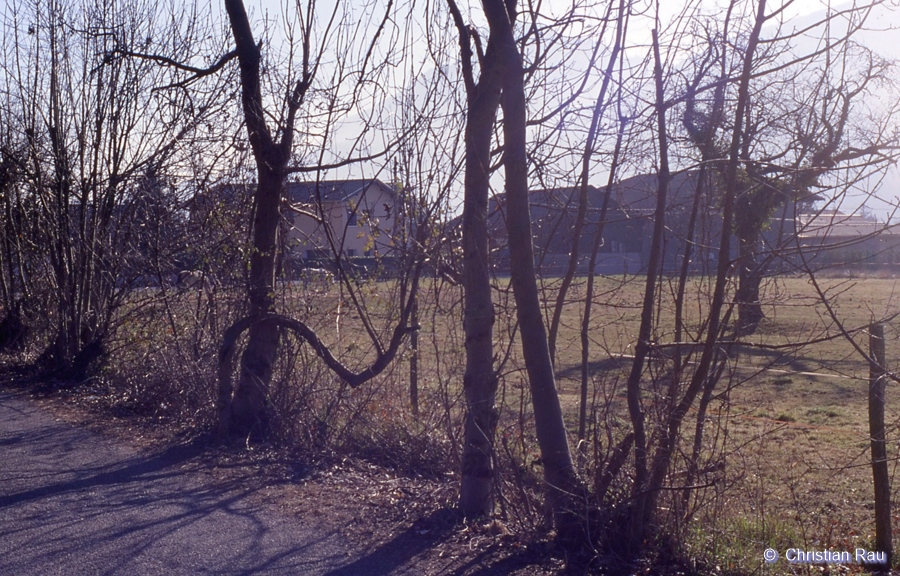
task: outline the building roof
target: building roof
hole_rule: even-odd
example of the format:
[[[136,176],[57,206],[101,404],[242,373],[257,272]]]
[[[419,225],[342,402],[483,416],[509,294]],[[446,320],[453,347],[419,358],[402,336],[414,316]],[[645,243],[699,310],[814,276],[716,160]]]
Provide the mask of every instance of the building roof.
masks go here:
[[[353,179],[351,180],[326,180],[315,182],[291,182],[285,184],[285,194],[289,201],[297,203],[312,203],[320,199],[323,202],[344,202],[359,195],[372,186],[378,187],[391,194],[395,193],[392,188],[377,179]]]
[[[609,210],[616,213],[616,218],[652,218],[655,212],[658,187],[658,178],[656,174],[643,174],[630,177],[613,185],[610,194]],[[579,203],[579,187],[563,187],[550,189],[529,189],[529,200],[533,220],[545,219],[550,216],[558,218],[560,214],[567,213],[576,214]],[[667,209],[671,212],[689,210],[692,204],[697,184],[698,171],[683,171],[674,173],[671,177],[667,198]],[[606,192],[606,187],[588,186],[587,222],[594,222],[598,220]],[[492,197],[491,212],[497,211],[505,202],[505,193],[501,192]],[[710,193],[708,189],[705,196],[707,205]]]
[[[613,187],[613,197],[622,209],[634,215],[652,215],[656,208],[658,185],[658,175],[654,173],[647,173],[626,178]],[[689,210],[693,204],[700,172],[695,169],[672,172],[667,191],[667,210]],[[718,191],[722,185],[719,175],[710,169],[707,174],[704,205],[708,207],[715,206],[714,198],[719,195]],[[801,194],[799,199],[808,204],[822,199],[821,195],[808,191],[801,193],[794,190],[794,194]],[[786,196],[790,192],[783,192]]]
[[[895,235],[900,234],[900,230],[897,225],[888,225],[866,217],[860,214],[845,214],[833,209],[814,213],[802,213],[797,216],[798,237],[803,238],[856,238],[878,234]]]
[[[529,189],[529,204],[533,219],[544,218],[548,215],[556,215],[564,213],[576,214],[579,204],[579,197],[580,189],[576,187],[561,187],[549,189]],[[589,221],[596,221],[601,210],[605,196],[605,188],[598,188],[589,184],[587,212]],[[490,197],[489,211],[492,215],[497,214],[504,208],[506,201],[506,192],[500,192]],[[612,197],[608,210],[613,211],[619,207]]]
[[[658,185],[658,175],[654,173],[648,173],[630,177],[614,185],[612,191],[612,197],[622,209],[634,215],[652,215],[656,208]],[[688,209],[692,204],[697,185],[698,172],[693,170],[673,173],[670,178],[667,196],[667,209]]]

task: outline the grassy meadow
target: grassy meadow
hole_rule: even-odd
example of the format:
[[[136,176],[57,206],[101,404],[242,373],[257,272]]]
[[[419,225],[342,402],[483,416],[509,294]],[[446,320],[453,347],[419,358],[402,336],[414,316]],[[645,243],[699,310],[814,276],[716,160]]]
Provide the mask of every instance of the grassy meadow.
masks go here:
[[[900,311],[900,297],[895,280],[880,278],[819,278],[819,289],[828,299],[830,311],[808,277],[776,277],[765,280],[763,294],[766,317],[753,335],[744,338],[730,350],[726,372],[710,406],[706,449],[725,465],[706,481],[713,485],[698,489],[699,508],[686,529],[688,544],[700,558],[713,559],[722,570],[772,573],[821,573],[820,567],[789,565],[783,560],[786,548],[853,551],[857,547],[873,549],[874,531],[873,498],[868,421],[868,363],[848,337],[862,350],[868,352],[868,324],[874,320],[890,319]],[[628,419],[623,387],[638,326],[643,277],[627,281],[605,278],[591,322],[593,385],[611,399],[611,422]],[[571,306],[560,345],[560,391],[572,423],[577,407],[580,376],[579,306]],[[900,434],[900,391],[892,382],[887,389],[886,419],[889,456],[896,457]],[[686,324],[699,322],[707,301],[708,285],[697,279],[685,304]],[[886,353],[889,369],[900,362],[899,323],[888,321],[885,326]],[[660,345],[672,341],[672,305],[666,303],[667,288],[663,289],[657,333]],[[780,552],[782,560],[770,566],[762,561],[763,550],[770,547]],[[900,514],[894,514],[894,532],[899,535]],[[621,357],[617,363],[603,359]],[[689,428],[694,410],[687,418]],[[644,393],[653,394],[652,385]]]
[[[697,418],[696,403],[682,427],[682,450],[671,471],[672,492],[664,497],[663,518],[683,540],[680,549],[703,571],[742,574],[822,573],[817,567],[786,564],[782,556],[787,548],[845,550],[873,546],[874,518],[867,415],[868,363],[848,338],[863,350],[868,350],[867,324],[900,313],[900,297],[891,278],[832,278],[820,280],[830,311],[807,277],[777,277],[765,279],[762,298],[766,316],[754,334],[722,346],[727,361],[706,413],[702,466],[685,501],[682,474]],[[409,403],[410,361],[413,351],[408,349],[376,380],[352,391],[333,376],[306,346],[289,337],[277,370],[271,394],[284,442],[316,450],[352,451],[418,474],[451,481],[458,470],[463,403],[461,386],[465,363],[460,287],[428,279],[421,287],[419,310],[419,415],[414,417]],[[128,353],[121,366],[155,365],[154,370],[131,371],[120,394],[162,404],[188,401],[200,421],[212,422],[217,335],[238,317],[239,304],[220,289],[216,294],[184,293],[165,304],[149,303],[129,313],[120,348]],[[630,430],[624,389],[638,327],[644,277],[598,277],[590,328],[588,429],[583,467],[588,484],[613,444]],[[506,280],[496,280],[495,354],[500,362],[498,449],[504,484],[500,513],[508,523],[540,524],[540,470],[522,358],[516,342],[512,295]],[[289,283],[279,286],[280,307],[311,326],[344,363],[359,370],[375,357],[375,347],[345,287],[327,283]],[[557,351],[558,388],[574,445],[581,388],[580,337],[585,281],[577,278],[563,314]],[[673,340],[673,288],[664,279],[655,331],[659,352],[649,362],[643,394],[651,430]],[[386,342],[397,316],[395,283],[367,281],[354,289],[374,331]],[[686,292],[684,345],[688,349],[708,305],[709,281],[697,277]],[[887,390],[888,451],[893,459],[900,441],[900,392],[892,382]],[[899,323],[886,322],[886,347],[889,367],[900,361]],[[555,299],[556,279],[542,284],[548,308]],[[762,552],[771,546],[783,559],[772,565],[763,563]],[[626,473],[612,489],[626,493],[628,478]]]

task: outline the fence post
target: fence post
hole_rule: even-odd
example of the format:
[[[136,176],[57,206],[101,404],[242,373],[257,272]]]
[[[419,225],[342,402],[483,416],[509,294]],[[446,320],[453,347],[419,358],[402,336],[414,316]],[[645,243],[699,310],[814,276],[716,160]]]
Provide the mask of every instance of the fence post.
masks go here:
[[[884,375],[886,362],[885,355],[884,324],[874,322],[870,327],[870,382],[868,399],[869,403],[869,424],[871,440],[872,463],[875,505],[876,545],[878,551],[887,552],[887,564],[884,569],[889,569],[892,557],[891,508],[890,500],[891,492],[886,450],[884,419],[885,387],[886,379]]]
[[[412,295],[412,302],[409,322],[413,329],[410,336],[410,347],[411,351],[410,362],[410,387],[409,389],[411,405],[414,417],[418,418],[419,412],[418,368],[418,293]]]

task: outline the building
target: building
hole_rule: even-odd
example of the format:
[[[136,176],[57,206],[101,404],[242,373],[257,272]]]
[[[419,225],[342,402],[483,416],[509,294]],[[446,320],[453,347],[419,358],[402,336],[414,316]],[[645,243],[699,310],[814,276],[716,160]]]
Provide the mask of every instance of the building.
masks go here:
[[[647,174],[626,179],[612,187],[600,246],[594,268],[597,274],[644,273],[648,265],[656,207],[657,183],[656,175]],[[569,261],[578,207],[578,188],[557,188],[530,191],[530,207],[535,246],[536,267],[546,276],[564,275]],[[681,172],[671,178],[666,205],[667,224],[663,240],[664,247],[663,270],[676,271],[683,256],[697,184],[697,172]],[[579,246],[578,274],[587,273],[605,198],[605,189],[589,186],[585,226]],[[499,194],[491,201],[489,219],[492,249],[498,271],[505,272],[509,269],[505,222],[505,197]],[[708,218],[698,218],[694,225],[695,245],[692,257],[692,269],[701,270],[701,264],[710,262],[717,246],[711,239],[718,236],[717,222]],[[710,212],[709,189],[699,197],[701,215]]]
[[[893,265],[900,264],[900,225],[889,225],[857,213],[848,214],[835,210],[824,210],[815,212],[797,214],[796,230],[797,242],[807,264],[814,268],[837,266],[846,267]]]
[[[759,236],[758,258],[771,271],[792,272],[804,260],[814,267],[900,264],[900,226],[888,226],[857,214],[849,215],[834,211],[812,212],[812,204],[822,199],[810,194],[804,202],[787,202],[777,209]],[[693,238],[688,271],[701,274],[714,272],[721,238],[720,192],[713,176],[700,185],[698,170],[672,173],[666,198],[661,267],[664,273],[675,273],[681,269],[688,237]],[[658,180],[656,174],[642,174],[625,179],[612,186],[600,252],[595,263],[596,274],[646,273],[651,248],[657,200]],[[578,191],[574,187],[530,191],[530,205],[537,268],[544,276],[562,276],[567,269],[578,207]],[[491,200],[489,219],[492,249],[496,269],[501,273],[509,271],[505,218],[505,196],[499,195]],[[605,195],[604,190],[590,186],[588,190],[588,204],[583,235],[580,243],[577,273],[586,273]],[[738,259],[738,239],[732,236],[731,256]]]
[[[544,276],[563,276],[569,264],[569,256],[574,236],[574,226],[577,215],[579,190],[574,187],[529,191],[532,228],[535,240],[535,265]],[[602,242],[595,263],[595,272],[601,274],[619,274],[626,271],[634,273],[640,269],[644,221],[630,218],[612,201],[608,208],[602,236]],[[505,196],[499,194],[490,200],[488,222],[493,265],[499,273],[509,272],[509,255],[505,217]],[[601,215],[604,196],[602,190],[589,185],[588,190],[588,202],[583,233],[579,246],[578,274],[587,273]]]
[[[662,241],[662,272],[673,273],[680,271],[688,237],[692,239],[689,271],[702,273],[713,270],[721,236],[721,219],[709,216],[719,213],[715,180],[708,173],[701,187],[699,171],[691,170],[672,173],[668,185],[665,206],[665,225]],[[639,271],[646,272],[651,249],[659,183],[657,173],[635,175],[612,186],[611,199],[618,207],[621,217],[633,222],[632,229],[638,237],[631,241],[640,244]]]
[[[285,200],[286,244],[289,251],[301,260],[314,260],[333,257],[337,251],[347,258],[388,256],[393,247],[393,235],[396,229],[399,205],[394,189],[376,179],[356,179],[293,183],[285,183]]]

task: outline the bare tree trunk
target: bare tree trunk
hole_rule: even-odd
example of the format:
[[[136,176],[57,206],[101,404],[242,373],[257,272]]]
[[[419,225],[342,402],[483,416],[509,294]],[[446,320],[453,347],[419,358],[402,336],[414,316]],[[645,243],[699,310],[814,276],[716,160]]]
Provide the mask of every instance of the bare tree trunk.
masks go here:
[[[874,495],[875,509],[876,546],[878,551],[886,554],[885,568],[890,566],[892,554],[891,505],[891,492],[884,422],[886,375],[886,363],[884,329],[884,323],[872,323],[870,327],[870,384],[868,396]]]
[[[654,219],[654,226],[648,264],[639,331],[632,366],[627,383],[627,402],[632,426],[635,436],[635,478],[633,486],[634,506],[627,536],[628,545],[633,550],[639,549],[646,533],[647,508],[652,508],[655,501],[648,497],[649,480],[646,425],[642,402],[641,385],[645,360],[649,351],[655,306],[656,285],[663,249],[662,243],[665,226],[666,201],[670,177],[668,161],[668,138],[665,116],[667,109],[664,99],[662,72],[657,31],[652,31],[655,65],[657,132],[659,143],[659,163],[657,201]]]
[[[686,238],[675,303],[675,339],[674,364],[671,377],[674,382],[681,382],[686,364],[693,355],[693,351],[684,352],[681,343],[687,330],[684,320],[684,300],[690,268],[696,242],[696,226],[701,204],[709,183],[709,164],[723,155],[716,145],[715,135],[722,118],[726,85],[723,80],[727,77],[726,60],[724,50],[718,54],[719,72],[719,82],[714,91],[712,112],[706,120],[698,124],[695,112],[694,94],[701,77],[688,87],[688,107],[683,116],[684,125],[700,148],[702,161],[699,171]],[[715,374],[705,384],[697,412],[693,444],[684,483],[686,487],[682,493],[682,517],[688,519],[691,487],[697,474],[705,430],[707,410],[718,378]],[[726,32],[730,24],[731,14],[730,8],[725,15],[723,27]],[[708,273],[704,267],[703,273]]]
[[[637,471],[642,475],[641,485],[635,480],[633,513],[628,534],[630,552],[635,555],[642,549],[644,540],[651,530],[651,522],[656,513],[658,498],[666,477],[672,457],[675,452],[683,419],[706,383],[719,348],[717,344],[720,338],[723,323],[722,312],[725,299],[725,290],[731,265],[730,252],[730,236],[727,232],[733,225],[735,199],[738,187],[737,176],[742,138],[743,119],[749,100],[749,84],[751,79],[753,59],[765,19],[765,0],[759,0],[753,28],[749,36],[743,59],[743,67],[739,81],[738,96],[725,176],[725,192],[722,205],[722,228],[717,265],[717,275],[708,317],[707,333],[701,355],[691,379],[683,394],[669,414],[661,431],[652,464],[648,470],[646,466],[646,448],[643,455],[644,468]]]
[[[743,335],[749,335],[755,332],[761,320],[765,317],[760,300],[760,289],[765,265],[759,261],[757,246],[759,239],[755,234],[752,238],[739,238],[739,282],[736,300],[738,307],[738,334]]]
[[[300,70],[290,75],[296,79],[275,112],[265,110],[261,89],[262,59],[259,45],[255,41],[242,0],[224,0],[235,45],[234,53],[239,63],[243,117],[257,170],[248,291],[249,315],[228,329],[233,335],[249,328],[248,341],[241,357],[238,383],[232,391],[229,367],[223,351],[233,354],[233,343],[220,349],[220,363],[218,401],[220,434],[265,436],[269,425],[269,386],[279,345],[280,330],[287,328],[299,332],[331,370],[354,387],[379,374],[393,359],[411,328],[408,324],[412,303],[402,288],[399,319],[388,346],[384,347],[351,283],[352,279],[342,261],[342,247],[329,228],[325,227],[325,235],[333,251],[340,276],[377,352],[377,358],[368,368],[358,373],[353,372],[335,358],[314,332],[304,325],[287,319],[275,320],[275,278],[281,201],[285,177],[289,173],[308,172],[316,168],[290,166],[296,118],[320,63],[321,52],[314,54],[313,49],[324,51],[329,31],[318,37],[323,46],[312,47],[311,39],[314,34],[316,3],[312,0],[298,10],[303,13],[300,25]],[[352,76],[361,84],[367,76],[366,64],[383,25],[376,30],[362,66]],[[415,294],[424,259],[416,258],[408,280],[411,284],[410,294]],[[381,25],[391,17],[390,2]],[[340,165],[352,164],[360,159],[345,159]],[[274,117],[274,136],[267,123]],[[331,17],[337,18],[339,4],[335,5]]]
[[[466,357],[464,387],[467,405],[464,433],[460,503],[463,514],[469,518],[492,514],[494,506],[494,438],[497,422],[495,403],[498,380],[493,364],[493,335],[494,311],[490,281],[488,229],[487,224],[489,188],[491,140],[500,99],[499,58],[493,33],[490,38],[482,61],[479,82],[474,82],[470,32],[453,0],[447,0],[459,32],[468,100],[465,140],[466,148],[465,191],[463,214],[463,275],[465,311],[464,322]]]
[[[544,325],[535,273],[533,244],[528,193],[528,164],[526,144],[526,107],[523,64],[513,32],[515,3],[501,0],[485,0],[483,4],[492,34],[496,34],[503,64],[501,105],[504,118],[504,164],[506,177],[507,221],[511,266],[511,275],[524,357],[532,396],[536,432],[540,448],[549,503],[554,516],[557,529],[564,540],[576,535],[583,528],[571,515],[578,484],[555,383],[554,371]]]
[[[578,452],[578,470],[582,473],[586,456],[587,407],[590,378],[589,369],[590,347],[590,329],[594,292],[595,268],[596,260],[601,244],[610,202],[612,188],[618,172],[620,155],[623,141],[626,121],[622,119],[621,110],[621,91],[617,99],[619,106],[619,126],[602,207],[597,224],[589,265],[584,309],[580,333],[581,349],[581,383],[577,440],[580,448]]]
[[[418,360],[419,356],[418,329],[414,328],[410,335],[410,383],[409,388],[411,409],[415,419],[419,418],[419,377]],[[410,315],[410,323],[413,327],[418,326],[418,296],[417,291],[411,295],[412,305]]]
[[[493,513],[494,437],[497,421],[495,402],[498,380],[493,364],[493,334],[494,312],[490,282],[487,224],[488,184],[487,168],[489,157],[490,135],[496,105],[491,106],[489,102],[479,102],[481,109],[470,109],[467,131],[467,162],[463,225],[465,308],[464,324],[466,356],[464,387],[467,404],[467,412],[465,422],[460,505],[467,518]],[[491,116],[491,121],[486,123],[484,116]]]
[[[279,342],[279,328],[271,323],[258,323],[250,327],[247,346],[241,357],[239,378],[228,416],[232,433],[242,436],[250,434],[264,436],[268,430],[268,415],[266,405],[270,380]],[[274,281],[276,254],[276,238],[279,218],[278,209],[282,187],[280,174],[272,174],[264,163],[258,162],[259,185],[256,194],[256,211],[253,226],[253,252],[250,259],[250,315],[257,317],[274,312]]]
[[[249,279],[249,300],[251,317],[259,317],[274,312],[274,284],[279,208],[286,166],[289,159],[293,135],[293,119],[308,86],[309,76],[305,73],[290,96],[286,124],[281,127],[281,142],[274,141],[267,125],[263,107],[260,84],[261,53],[254,39],[242,0],[225,0],[239,62],[242,91],[242,105],[250,143],[256,160],[258,183],[255,191],[252,248]],[[279,342],[279,327],[273,323],[256,323],[250,328],[248,343],[241,357],[239,380],[230,401],[220,408],[220,429],[235,435],[265,435],[268,427],[267,404],[268,389]]]
[[[625,0],[620,0],[616,22],[616,38],[604,74],[600,92],[595,104],[582,159],[581,171],[578,180],[578,208],[573,229],[573,237],[568,266],[556,299],[550,324],[548,342],[552,361],[556,363],[556,346],[559,327],[567,293],[577,270],[580,248],[588,202],[590,167],[600,121],[607,106],[607,93],[615,64],[621,50],[625,28],[626,17],[625,10]],[[593,259],[588,266],[593,270],[594,264]],[[592,253],[592,258],[596,258],[596,249]]]
[[[600,213],[595,227],[594,238],[588,266],[587,283],[580,334],[581,352],[581,379],[577,441],[577,466],[579,473],[583,473],[586,456],[587,407],[590,378],[589,369],[590,345],[590,327],[594,289],[594,278],[598,253],[603,241],[603,236],[613,185],[617,176],[620,154],[624,136],[625,123],[621,117],[622,94],[620,89],[616,97],[619,127]],[[580,198],[587,205],[587,182],[589,174],[590,159],[593,154],[594,141],[605,100],[604,94],[611,79],[616,61],[619,57],[625,34],[627,18],[625,0],[620,0],[617,21],[616,39],[605,73],[601,94],[596,102],[590,130],[584,152],[581,177],[582,191]],[[563,300],[558,297],[551,324],[550,335],[551,355],[554,355],[556,336],[561,315]],[[570,262],[569,278],[574,275],[573,258]]]

